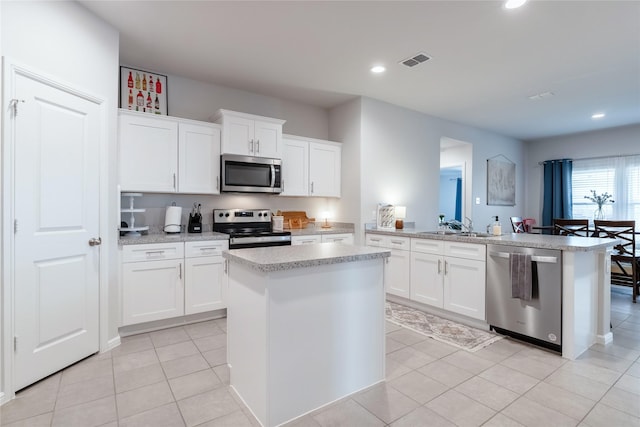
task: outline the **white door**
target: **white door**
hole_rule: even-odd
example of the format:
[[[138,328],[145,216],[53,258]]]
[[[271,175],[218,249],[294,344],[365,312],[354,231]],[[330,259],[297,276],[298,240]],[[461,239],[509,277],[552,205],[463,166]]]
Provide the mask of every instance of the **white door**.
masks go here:
[[[308,180],[309,157],[308,153],[309,149],[309,142],[293,139],[283,139],[283,152],[282,171],[283,189],[282,196],[308,196],[309,189]]]
[[[188,258],[185,261],[185,275],[186,279],[185,290],[185,314],[191,314],[226,308],[226,292],[224,268],[224,264],[225,260],[220,256],[212,257]]]
[[[223,118],[222,131],[222,152],[226,154],[254,155],[254,121],[243,117],[226,116]]]
[[[391,249],[391,255],[387,260],[387,264],[385,270],[385,283],[387,287],[386,291],[389,293],[406,298],[410,298],[410,266],[411,252],[395,249]]]
[[[101,117],[99,104],[73,93],[51,86],[26,75],[15,74],[14,96],[20,100],[14,120],[15,184],[14,208],[16,224],[14,255],[14,327],[16,339],[14,366],[14,388],[18,390],[99,350],[99,245],[90,246],[89,241],[99,238],[99,157]]]
[[[318,197],[340,197],[341,193],[341,147],[333,145],[311,142],[309,148],[309,167],[310,195]]]
[[[472,260],[449,257],[445,257],[445,267],[443,305],[445,309],[477,319],[485,320],[485,270],[486,266],[485,262],[477,260]]]

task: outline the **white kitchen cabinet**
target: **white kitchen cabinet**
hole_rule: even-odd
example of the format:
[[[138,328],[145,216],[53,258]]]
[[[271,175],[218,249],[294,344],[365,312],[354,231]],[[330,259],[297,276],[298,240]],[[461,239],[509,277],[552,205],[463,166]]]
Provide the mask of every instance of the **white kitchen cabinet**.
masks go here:
[[[170,244],[151,244],[124,246],[122,254],[122,291],[122,325],[128,325],[175,317],[184,315],[184,290],[183,243],[172,243]]]
[[[341,145],[336,143],[326,142],[310,142],[309,147],[309,195],[319,197],[340,197],[341,193]]]
[[[410,245],[410,238],[399,236],[393,236],[370,234],[366,234],[366,246],[382,247],[391,250],[391,256],[386,259],[385,272],[385,282],[386,292],[395,295],[410,299],[410,262],[411,258]]]
[[[149,116],[139,112],[119,111],[119,151],[120,183],[122,191],[155,192],[174,192],[204,194],[219,194],[220,157],[220,129],[218,125],[164,116]]]
[[[411,239],[412,248],[411,257],[411,299],[426,304],[481,320],[485,320],[485,245],[423,239]]]
[[[259,116],[238,112],[226,110],[219,110],[214,117],[214,121],[222,126],[222,154],[235,154],[271,158],[281,158],[283,149],[282,146],[282,128],[285,121],[283,120]]]
[[[339,197],[341,196],[341,144],[335,142],[290,135],[283,135],[283,168],[284,190],[280,195],[289,196]]]
[[[226,308],[227,282],[227,277],[224,271],[225,261],[222,256],[222,251],[228,249],[228,240],[217,240],[213,241],[185,242],[185,315]]]
[[[353,245],[354,241],[354,235],[351,233],[342,233],[340,234],[325,234],[321,235],[321,242],[327,242],[343,244],[348,244]]]
[[[314,244],[323,242],[322,241],[322,236],[320,235],[305,235],[301,236],[292,236],[291,241],[291,245],[295,245]]]
[[[220,127],[209,124],[198,124],[179,122],[179,138],[178,142],[179,152],[178,158],[179,162],[178,192],[200,194],[220,194]]]
[[[309,145],[308,141],[285,136],[283,140],[282,173],[283,189],[281,196],[309,196]]]
[[[122,191],[167,192],[177,192],[178,154],[178,125],[176,121],[160,117],[151,117],[143,113],[127,112],[121,112],[119,116],[119,151],[120,185]]]

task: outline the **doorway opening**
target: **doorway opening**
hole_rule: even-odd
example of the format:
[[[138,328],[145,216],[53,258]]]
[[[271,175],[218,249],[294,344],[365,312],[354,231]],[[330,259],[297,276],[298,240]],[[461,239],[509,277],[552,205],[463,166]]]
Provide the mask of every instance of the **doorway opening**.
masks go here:
[[[465,217],[472,218],[472,205],[471,201],[472,189],[472,144],[446,137],[442,137],[440,143],[440,174],[439,197],[439,205],[440,215],[444,215],[445,221],[452,220],[464,221]]]

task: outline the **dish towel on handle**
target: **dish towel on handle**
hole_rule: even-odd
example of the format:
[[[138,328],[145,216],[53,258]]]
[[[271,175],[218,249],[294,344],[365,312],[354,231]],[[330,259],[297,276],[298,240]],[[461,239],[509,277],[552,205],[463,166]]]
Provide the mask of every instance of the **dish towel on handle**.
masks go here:
[[[532,292],[532,278],[531,255],[527,254],[522,254],[512,253],[510,256],[510,273],[512,293],[512,298],[518,298],[522,300],[529,301],[531,300]]]

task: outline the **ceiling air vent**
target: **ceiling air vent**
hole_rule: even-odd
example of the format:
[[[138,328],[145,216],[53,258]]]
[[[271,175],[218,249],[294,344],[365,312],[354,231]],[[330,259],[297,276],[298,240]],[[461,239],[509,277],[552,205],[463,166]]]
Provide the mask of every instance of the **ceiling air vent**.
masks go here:
[[[414,56],[400,61],[400,63],[408,67],[413,67],[427,61],[427,60],[431,59],[431,57],[424,53],[419,53]]]

